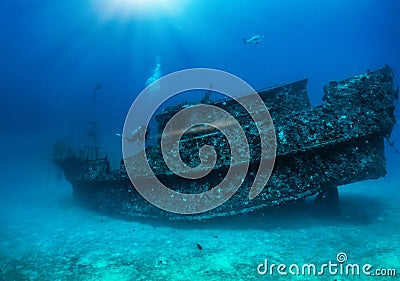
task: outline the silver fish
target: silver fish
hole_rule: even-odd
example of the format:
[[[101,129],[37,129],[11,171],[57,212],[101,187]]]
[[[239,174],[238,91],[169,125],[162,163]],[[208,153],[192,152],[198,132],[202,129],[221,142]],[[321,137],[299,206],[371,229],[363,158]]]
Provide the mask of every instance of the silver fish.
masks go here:
[[[255,35],[253,36],[252,36],[248,38],[243,38],[244,44],[258,44],[262,39],[263,41],[264,35]]]

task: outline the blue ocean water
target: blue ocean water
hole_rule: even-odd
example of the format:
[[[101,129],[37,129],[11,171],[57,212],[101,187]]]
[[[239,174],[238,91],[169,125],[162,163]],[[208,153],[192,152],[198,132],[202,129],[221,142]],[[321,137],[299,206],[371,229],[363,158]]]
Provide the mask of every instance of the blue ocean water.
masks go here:
[[[308,78],[307,89],[313,106],[322,104],[323,86],[332,80],[340,80],[388,65],[394,69],[396,88],[400,83],[400,2],[395,0],[336,1],[294,0],[273,1],[127,0],[50,1],[46,0],[5,0],[0,3],[0,148],[2,160],[0,164],[0,280],[190,280],[220,279],[251,280],[259,278],[256,271],[257,263],[269,258],[278,262],[322,262],[335,258],[338,252],[347,251],[354,262],[370,262],[388,268],[395,267],[400,275],[398,230],[400,225],[399,193],[400,139],[399,125],[395,125],[391,138],[393,148],[386,143],[387,178],[342,188],[344,216],[337,220],[319,220],[302,211],[294,217],[284,214],[262,220],[257,216],[185,226],[153,222],[128,222],[100,215],[74,205],[70,199],[71,187],[49,162],[52,146],[56,140],[67,139],[79,145],[85,140],[87,124],[90,119],[94,87],[100,82],[101,88],[96,93],[96,114],[103,151],[109,151],[113,160],[119,159],[121,152],[121,139],[115,135],[121,132],[127,112],[135,98],[155,78],[189,68],[212,68],[227,71],[239,77],[257,89]],[[259,34],[265,37],[257,44],[243,44],[243,39]],[[247,252],[243,246],[252,243],[257,247]],[[323,280],[336,280],[332,276]]]

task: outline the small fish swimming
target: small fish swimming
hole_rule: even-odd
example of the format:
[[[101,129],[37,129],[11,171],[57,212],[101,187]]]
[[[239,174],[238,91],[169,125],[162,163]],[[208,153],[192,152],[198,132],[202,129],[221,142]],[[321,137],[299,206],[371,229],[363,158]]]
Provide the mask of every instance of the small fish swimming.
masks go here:
[[[132,131],[130,136],[126,136],[122,134],[118,133],[115,135],[120,137],[122,138],[125,138],[128,142],[132,142],[139,141],[145,137],[146,131],[146,126],[139,126],[138,128]]]
[[[248,38],[243,38],[244,44],[257,44],[261,41],[263,40],[264,36],[265,35],[256,35],[252,36]]]

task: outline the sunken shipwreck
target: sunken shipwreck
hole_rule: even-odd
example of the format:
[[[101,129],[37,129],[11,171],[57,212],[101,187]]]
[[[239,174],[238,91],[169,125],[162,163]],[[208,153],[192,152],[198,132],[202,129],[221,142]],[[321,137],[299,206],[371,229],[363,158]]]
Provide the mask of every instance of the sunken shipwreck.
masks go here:
[[[384,152],[385,140],[389,140],[395,121],[395,107],[399,92],[393,85],[394,74],[390,67],[386,66],[381,69],[364,73],[341,81],[331,81],[324,88],[323,105],[311,108],[306,89],[307,79],[259,91],[258,94],[267,107],[273,121],[276,135],[276,156],[274,166],[268,182],[255,198],[249,200],[249,190],[254,180],[261,160],[259,131],[251,118],[241,106],[234,100],[207,102],[226,111],[236,119],[244,131],[249,144],[250,161],[247,173],[236,193],[223,204],[207,212],[191,215],[184,215],[167,212],[152,205],[139,194],[128,177],[127,170],[130,166],[135,165],[135,157],[122,159],[118,168],[112,169],[108,158],[97,154],[91,159],[84,153],[59,150],[53,159],[64,173],[67,181],[71,184],[74,198],[89,207],[127,217],[142,217],[193,220],[198,220],[221,216],[230,216],[268,207],[282,205],[316,195],[316,202],[329,214],[338,214],[340,209],[338,186],[356,182],[384,177],[386,173],[386,164]],[[191,167],[199,166],[199,147],[212,146],[216,151],[217,159],[211,172],[205,177],[195,180],[183,178],[170,171],[161,152],[160,143],[146,146],[147,161],[153,172],[162,183],[176,191],[184,193],[197,193],[211,189],[220,182],[226,174],[231,163],[229,145],[223,135],[217,130],[211,128],[207,130],[198,130],[185,133],[180,140],[179,147],[181,160]],[[165,110],[156,117],[160,134],[170,118],[188,104],[179,104]],[[141,174],[140,167],[136,167],[138,177],[142,176],[145,181],[146,173]],[[93,130],[90,135],[95,136]]]

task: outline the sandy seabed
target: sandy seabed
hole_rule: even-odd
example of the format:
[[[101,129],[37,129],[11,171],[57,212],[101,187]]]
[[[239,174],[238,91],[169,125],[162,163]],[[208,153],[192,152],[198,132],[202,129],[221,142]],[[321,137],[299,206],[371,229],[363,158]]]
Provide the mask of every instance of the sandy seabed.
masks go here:
[[[197,222],[174,222],[150,220],[124,220],[86,209],[74,203],[69,194],[18,200],[2,197],[0,211],[0,280],[232,280],[286,280],[289,276],[293,280],[396,280],[400,274],[400,185],[395,181],[381,179],[339,188],[342,205],[342,215],[337,218],[319,218],[311,211],[312,200],[301,206],[276,211],[266,210],[235,217]],[[318,271],[323,263],[338,263],[337,258],[338,253],[344,253],[348,260],[342,264],[372,265],[371,274],[377,269],[396,269],[397,277],[366,276],[361,271],[360,276],[350,276],[343,274],[330,275],[326,269],[323,275],[279,275],[276,268],[271,276],[270,271],[263,275],[258,274],[257,267],[267,259],[269,264],[297,264],[300,268],[304,264],[315,264]]]

